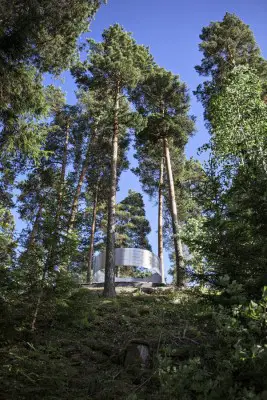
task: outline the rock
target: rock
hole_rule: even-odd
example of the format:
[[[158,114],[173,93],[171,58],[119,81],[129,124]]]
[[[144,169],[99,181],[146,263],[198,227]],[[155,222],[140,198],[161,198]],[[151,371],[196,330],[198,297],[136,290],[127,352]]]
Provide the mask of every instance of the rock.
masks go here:
[[[141,292],[148,294],[153,294],[155,290],[153,289],[155,288],[149,287],[142,287],[141,290]]]
[[[124,366],[127,370],[148,368],[150,363],[150,348],[149,343],[143,340],[136,339],[132,339],[128,344],[125,351]]]

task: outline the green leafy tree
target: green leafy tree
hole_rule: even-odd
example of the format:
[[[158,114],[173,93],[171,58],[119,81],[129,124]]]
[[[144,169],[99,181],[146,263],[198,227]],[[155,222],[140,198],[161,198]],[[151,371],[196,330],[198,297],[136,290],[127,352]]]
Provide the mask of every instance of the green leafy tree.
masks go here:
[[[222,160],[229,162],[229,158],[238,165],[250,162],[257,164],[262,167],[267,175],[267,167],[266,163],[267,151],[266,135],[267,127],[267,109],[266,104],[262,99],[262,85],[260,79],[250,68],[241,66],[234,68],[225,81],[224,86],[218,95],[212,97],[210,104],[212,147],[215,155]]]
[[[266,105],[262,98],[262,88],[259,78],[247,67],[235,67],[229,75],[219,94],[213,97],[210,102],[211,130],[211,158],[209,167],[207,171],[207,179],[198,195],[199,199],[202,199],[206,217],[203,226],[202,254],[219,277],[225,273],[232,279],[244,284],[247,291],[257,291],[265,282],[266,264],[266,248],[264,231],[266,230],[266,207],[265,203],[266,189]]]
[[[266,214],[264,198],[266,194],[266,105],[264,101],[266,68],[266,61],[262,59],[259,49],[249,28],[237,17],[227,13],[222,22],[213,23],[203,30],[201,37],[203,41],[200,47],[204,55],[201,66],[196,67],[200,74],[212,77],[198,91],[205,107],[205,113],[211,135],[210,143],[206,146],[210,152],[210,159],[206,169],[206,177],[200,186],[197,195],[203,209],[203,217],[201,221],[202,235],[196,234],[195,241],[199,253],[205,260],[210,282],[219,286],[220,277],[226,274],[233,280],[244,284],[247,291],[255,293],[265,282],[265,251],[266,247],[263,232],[266,228],[265,218]]]

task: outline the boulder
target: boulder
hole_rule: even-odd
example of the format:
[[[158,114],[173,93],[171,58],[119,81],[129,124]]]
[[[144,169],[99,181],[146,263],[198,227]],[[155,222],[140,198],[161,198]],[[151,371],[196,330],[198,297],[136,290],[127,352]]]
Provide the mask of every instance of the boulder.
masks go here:
[[[141,339],[132,339],[127,345],[125,351],[124,363],[124,367],[128,370],[137,369],[144,369],[149,368],[151,356],[150,358],[150,348],[149,343]]]

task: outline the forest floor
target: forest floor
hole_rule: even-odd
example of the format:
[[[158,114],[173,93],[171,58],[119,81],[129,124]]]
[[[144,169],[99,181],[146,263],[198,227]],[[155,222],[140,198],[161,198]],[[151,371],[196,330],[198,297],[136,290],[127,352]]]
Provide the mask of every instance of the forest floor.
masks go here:
[[[121,290],[116,299],[104,299],[98,290],[89,290],[83,288],[74,292],[70,298],[58,302],[53,310],[52,317],[48,319],[49,307],[41,313],[35,333],[23,329],[5,341],[0,354],[2,366],[1,388],[0,399],[33,400],[73,399],[77,400],[94,399],[104,400],[119,399],[170,399],[175,398],[163,389],[164,374],[168,373],[168,364],[175,365],[204,351],[210,339],[209,331],[213,328],[209,323],[208,309],[193,291],[174,291],[173,287],[163,291],[158,289],[149,294],[144,294],[138,289],[129,294]],[[150,361],[146,368],[125,366],[125,353],[128,343],[133,340],[143,341],[150,346]]]

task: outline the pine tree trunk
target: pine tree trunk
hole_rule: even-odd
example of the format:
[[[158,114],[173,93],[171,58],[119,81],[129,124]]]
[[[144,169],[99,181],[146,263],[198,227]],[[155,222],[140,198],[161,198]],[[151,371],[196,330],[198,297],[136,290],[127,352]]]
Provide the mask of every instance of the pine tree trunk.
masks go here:
[[[88,255],[88,259],[87,278],[87,283],[90,284],[91,282],[91,277],[92,265],[94,249],[94,242],[96,223],[97,208],[98,198],[98,188],[97,186],[94,201],[93,211],[93,215],[91,231],[90,239],[90,243]]]
[[[59,240],[60,220],[62,209],[64,193],[65,182],[65,178],[67,165],[68,152],[69,136],[69,123],[67,123],[66,128],[65,142],[64,147],[63,158],[62,162],[60,179],[58,195],[58,199],[55,220],[55,226],[53,234],[54,240],[52,244],[49,258],[47,264],[50,266],[57,263],[58,253],[57,249]]]
[[[69,124],[67,124],[66,129],[66,133],[65,140],[63,157],[61,171],[60,183],[59,187],[58,198],[57,212],[56,219],[57,224],[56,225],[56,229],[58,229],[58,225],[61,214],[63,199],[65,180],[66,171],[67,165],[68,150],[69,138]]]
[[[43,210],[42,205],[39,205],[30,235],[28,241],[26,249],[25,254],[32,254],[32,257],[36,256],[35,255],[34,246],[36,239],[36,238],[38,231],[38,226],[42,213]],[[30,279],[35,279],[36,275],[36,267],[34,263],[35,262],[32,262],[29,269]]]
[[[47,269],[45,265],[43,272],[41,281],[41,285],[39,293],[37,298],[35,310],[34,312],[32,321],[31,326],[31,331],[34,331],[36,328],[36,323],[38,316],[40,307],[43,294],[44,288],[44,282]]]
[[[182,276],[184,267],[183,252],[182,243],[180,237],[180,232],[175,195],[175,191],[173,177],[171,162],[170,157],[170,153],[167,138],[164,138],[164,148],[167,170],[169,189],[170,203],[173,231],[174,244],[176,261],[176,284],[178,287],[182,285]]]
[[[29,251],[33,245],[35,241],[36,236],[38,229],[38,224],[40,219],[42,215],[42,205],[39,205],[35,219],[32,230],[30,234],[29,241],[28,239],[27,251]]]
[[[88,164],[89,152],[88,152],[83,164],[83,165],[79,178],[75,193],[73,200],[70,217],[69,220],[67,232],[71,232],[72,229],[76,218],[78,208],[78,204],[81,191]]]
[[[55,224],[54,237],[55,239],[51,247],[51,251],[50,251],[44,267],[41,282],[41,286],[39,294],[37,298],[36,306],[31,326],[31,330],[34,331],[36,327],[36,323],[39,312],[41,301],[43,294],[45,276],[48,269],[50,265],[54,263],[56,255],[56,251],[58,243],[59,224],[62,208],[64,191],[66,170],[67,166],[68,149],[69,139],[69,125],[67,122],[66,129],[66,133],[65,138],[63,158],[62,163],[60,181],[58,195],[58,200],[55,220]]]
[[[90,149],[92,142],[91,142],[89,141],[87,148],[85,159],[83,163],[83,165],[79,178],[75,194],[73,200],[70,218],[69,217],[69,222],[67,232],[70,232],[73,228],[74,223],[76,218],[78,206],[78,203],[81,191],[82,186],[86,172],[88,165],[90,153]],[[95,139],[96,135],[96,130],[95,130],[92,137],[92,141]]]
[[[115,215],[116,198],[117,180],[117,167],[118,147],[119,125],[118,121],[119,107],[119,85],[117,85],[115,100],[114,113],[114,127],[112,143],[111,177],[110,190],[108,202],[108,220],[107,229],[106,252],[105,277],[104,289],[103,293],[105,297],[116,297],[115,284],[115,222],[116,224]]]
[[[158,195],[158,255],[160,262],[161,282],[165,284],[164,268],[163,247],[163,192],[162,194],[163,189],[163,185],[164,165],[164,159],[165,158],[161,157],[160,170],[159,188]]]

